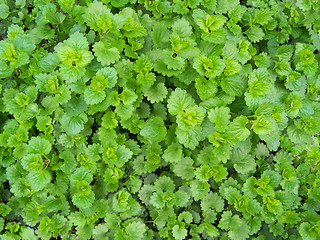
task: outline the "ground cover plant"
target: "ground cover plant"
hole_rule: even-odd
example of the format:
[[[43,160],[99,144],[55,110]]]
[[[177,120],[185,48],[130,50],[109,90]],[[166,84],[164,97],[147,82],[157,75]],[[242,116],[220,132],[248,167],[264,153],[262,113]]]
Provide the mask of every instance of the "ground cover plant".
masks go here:
[[[122,240],[181,239],[291,239],[320,240],[320,154],[319,150],[320,112],[319,93],[320,5],[318,0],[102,0],[0,0],[0,224],[0,240],[67,239]]]

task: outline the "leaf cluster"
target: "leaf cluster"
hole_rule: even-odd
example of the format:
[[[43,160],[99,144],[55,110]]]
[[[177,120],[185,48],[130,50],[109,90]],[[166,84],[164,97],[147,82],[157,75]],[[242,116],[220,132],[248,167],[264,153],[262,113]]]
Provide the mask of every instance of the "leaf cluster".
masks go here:
[[[168,239],[172,240],[197,239],[292,239],[318,240],[320,235],[320,99],[319,55],[320,47],[320,2],[315,0],[280,1],[272,0],[101,0],[59,0],[55,1],[27,0],[0,0],[0,239],[9,240],[61,239],[130,240]]]

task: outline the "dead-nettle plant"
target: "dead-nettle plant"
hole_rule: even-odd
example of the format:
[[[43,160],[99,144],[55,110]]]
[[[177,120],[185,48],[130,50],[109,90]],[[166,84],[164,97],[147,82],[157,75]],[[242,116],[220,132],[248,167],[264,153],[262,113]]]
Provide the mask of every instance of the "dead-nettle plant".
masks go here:
[[[0,228],[0,239],[7,240],[91,239],[98,240],[204,239],[259,240],[265,239],[318,240],[320,235],[320,154],[319,150],[320,114],[319,94],[320,6],[318,0],[240,0],[93,0],[45,0],[0,0]]]

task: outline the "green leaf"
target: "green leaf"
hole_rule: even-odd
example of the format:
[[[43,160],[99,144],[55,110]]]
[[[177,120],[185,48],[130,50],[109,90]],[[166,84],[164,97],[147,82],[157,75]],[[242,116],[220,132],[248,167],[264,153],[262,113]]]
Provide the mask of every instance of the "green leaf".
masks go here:
[[[301,0],[297,0],[297,1],[296,5],[301,9],[304,11],[306,11],[310,10],[311,6],[311,2],[309,1]]]
[[[60,76],[64,79],[65,79],[68,84],[73,83],[74,83],[79,80],[79,79],[85,75],[85,69],[83,68],[77,68],[73,66],[67,65],[62,65],[59,70]]]
[[[209,210],[213,209],[218,212],[222,212],[224,208],[224,199],[223,199],[216,193],[214,193],[210,192],[203,200],[201,203],[201,209],[205,212]]]
[[[219,223],[219,227],[220,227],[226,230],[229,230],[228,235],[230,239],[235,240],[243,240],[248,238],[249,236],[249,228],[245,221],[246,220],[240,219],[238,215],[232,216],[232,213],[229,211],[225,211],[222,215],[222,217]]]
[[[102,240],[107,239],[106,234],[107,233],[109,229],[108,230],[107,224],[103,223],[96,225],[93,231],[93,238],[98,240]]]
[[[175,193],[175,200],[176,198],[175,205],[178,207],[186,207],[189,202],[190,194],[183,190],[182,189],[181,191],[182,187],[176,192]]]
[[[217,3],[216,12],[220,14],[223,13],[227,13],[227,12],[232,10],[238,6],[240,5],[239,0],[218,0],[216,1]]]
[[[84,124],[87,120],[87,118],[86,114],[82,113],[78,115],[70,115],[72,114],[65,113],[62,117],[60,121],[61,125],[68,135],[76,134],[80,132],[80,131],[84,129]]]
[[[299,232],[303,239],[310,240],[315,240],[319,236],[319,232],[318,227],[319,229],[319,224],[315,224],[314,226],[310,225],[311,224],[307,222],[303,222],[299,227]]]
[[[192,150],[199,145],[199,141],[203,140],[203,135],[202,137],[201,130],[202,130],[200,126],[195,126],[187,130],[179,128],[179,126],[176,130],[176,134],[179,141],[182,144],[186,147],[192,149]]]
[[[91,189],[90,183],[92,180],[92,174],[90,173],[82,166],[82,167],[75,170],[71,176],[70,181],[71,183],[72,201],[75,205],[82,209],[86,209],[91,207],[94,201],[95,197],[95,196]]]
[[[172,92],[168,100],[168,105],[167,105],[169,113],[173,115],[176,115],[181,112],[194,106],[195,104],[193,99],[186,91],[179,88],[176,88],[174,92]]]
[[[155,142],[161,142],[165,137],[167,133],[167,130],[161,117],[157,116],[158,117],[153,117],[147,120],[147,121],[142,127],[140,133],[140,135],[144,137],[146,141]]]
[[[88,170],[82,166],[82,167],[76,169],[71,176],[70,180],[71,182],[75,182],[75,183],[79,181],[85,181],[89,183],[92,181],[92,174],[88,172]]]
[[[290,61],[291,57],[292,59],[293,50],[293,46],[291,45],[283,45],[279,46],[279,47],[276,52],[276,56],[281,60]]]
[[[191,27],[189,22],[186,20],[182,18],[174,22],[173,26],[172,24],[172,29],[173,33],[175,33],[179,35],[179,37],[183,38],[188,37],[192,35],[192,27]]]
[[[216,44],[223,44],[227,39],[227,33],[225,29],[223,28],[221,29],[217,29],[219,30],[212,31],[209,33],[205,33],[200,36],[204,39],[203,40]]]
[[[88,87],[85,89],[84,96],[84,100],[90,105],[92,105],[97,104],[101,102],[105,99],[106,95],[107,94],[103,91],[97,91],[91,88],[92,87]]]
[[[133,91],[125,89],[119,96],[120,100],[122,101],[124,105],[128,105],[134,103],[137,98],[137,95]]]
[[[111,67],[106,67],[99,69],[96,73],[96,74],[95,78],[91,81],[91,85],[94,89],[99,90],[103,90],[105,86],[107,88],[112,88],[116,85],[118,77],[117,78],[117,73],[115,69]]]
[[[139,191],[141,187],[142,183],[142,181],[138,178],[134,176],[132,176],[132,178],[131,176],[127,182],[126,181],[126,186],[127,186],[131,193],[135,193]]]
[[[50,53],[44,57],[37,63],[40,68],[41,69],[45,72],[53,72],[57,67],[59,63],[59,59],[57,54],[55,53]]]
[[[179,225],[175,225],[174,227],[173,225],[172,232],[173,237],[177,240],[181,240],[186,238],[184,237],[186,237],[188,232],[187,231],[186,229],[182,228],[181,229]]]
[[[183,179],[188,180],[193,179],[194,175],[193,161],[191,158],[187,157],[186,157],[184,158],[183,158],[178,162],[174,164],[173,169],[173,170],[177,176],[181,177]]]
[[[136,16],[136,14],[133,9],[129,8],[124,8],[121,12],[120,18],[121,17],[126,18],[126,22],[125,20],[124,25],[122,28],[122,31],[125,36],[129,38],[137,38],[145,36],[147,33],[146,29],[143,27]],[[118,17],[117,21],[119,22],[123,19],[119,19]]]
[[[70,174],[75,169],[76,165],[76,161],[73,154],[72,153],[68,151],[63,151],[59,156],[60,158],[64,160],[64,164],[60,167],[61,170],[67,174]]]
[[[130,118],[132,116],[134,109],[133,105],[129,104],[130,105],[119,104],[116,108],[115,113],[116,113],[118,117],[122,118],[122,120],[126,120]]]
[[[226,179],[228,175],[228,173],[227,168],[226,168],[222,165],[216,165],[218,166],[214,166],[214,167],[210,173],[215,181],[218,182],[222,182],[222,180]]]
[[[236,74],[240,72],[241,68],[241,65],[235,60],[225,60],[225,67],[223,71],[226,76],[231,76]]]
[[[54,24],[62,24],[66,16],[65,15],[61,13],[56,11],[56,6],[52,3],[47,3],[43,8],[43,12],[44,16],[49,23]]]
[[[50,183],[51,179],[51,174],[46,170],[42,170],[38,171],[32,171],[27,175],[27,179],[30,185],[35,191],[39,191],[43,189]]]
[[[189,212],[181,212],[183,213],[179,214],[178,220],[180,221],[184,221],[189,224],[192,222],[193,218],[192,214]]]
[[[201,107],[196,106],[192,108],[190,108],[183,113],[182,111],[177,117],[177,121],[178,127],[186,131],[189,131],[192,127],[197,126],[199,126],[202,122],[205,116],[205,109]]]
[[[71,12],[73,8],[74,4],[75,1],[73,0],[58,0],[58,2],[60,6],[64,12]]]
[[[207,56],[200,55],[200,56],[194,59],[193,68],[202,76],[204,76],[208,78],[214,78],[220,75],[223,71],[226,65],[225,64],[223,60],[215,56],[210,57],[212,58],[205,57]]]
[[[126,226],[126,232],[129,236],[129,238],[134,239],[143,239],[144,235],[146,231],[146,227],[144,223],[138,222],[134,222],[129,224]]]
[[[302,107],[302,97],[300,93],[298,92],[290,92],[287,96],[285,100],[284,101],[285,105],[285,109],[287,113],[290,118],[294,118],[298,116],[299,112]]]
[[[154,86],[144,88],[143,92],[144,94],[151,103],[161,102],[165,98],[168,93],[167,89],[164,84],[165,83],[159,83],[159,84],[152,85]]]
[[[228,173],[226,169],[223,165],[217,165],[212,168],[207,165],[204,165],[200,166],[196,171],[196,178],[198,179],[202,182],[207,182],[212,176],[215,182],[220,182],[227,177]]]
[[[206,8],[209,10],[214,11],[216,10],[216,4],[217,4],[216,0],[210,0],[206,1],[203,1],[201,4]]]
[[[108,7],[101,2],[95,1],[89,4],[88,8],[87,8],[83,17],[89,27],[96,31],[100,31],[104,32],[111,31],[115,31],[116,29],[121,27],[124,22],[122,18],[120,23],[119,21],[118,23],[118,27],[116,22],[114,21],[116,20]]]
[[[259,68],[269,68],[271,64],[271,59],[269,55],[266,53],[264,52],[254,56],[253,58],[255,62],[255,65]]]
[[[116,160],[116,162],[114,163],[116,166],[121,167],[131,158],[133,154],[132,151],[124,146],[119,146],[115,152]]]
[[[93,50],[95,55],[100,63],[104,66],[109,65],[112,63],[114,63],[120,58],[120,54],[119,50],[115,47],[108,48],[110,47],[106,46],[104,42],[100,41],[101,42],[96,42],[93,46]]]
[[[272,131],[272,125],[269,119],[266,117],[262,115],[259,115],[256,120],[253,121],[252,130],[253,128],[254,132],[260,135],[266,134]]]
[[[250,41],[251,41],[255,43],[261,41],[265,35],[264,31],[262,29],[255,25],[251,26],[246,32],[245,30],[245,33]]]
[[[37,104],[33,103],[31,104],[30,104],[25,108],[24,113],[17,116],[16,118],[21,121],[24,121],[29,120],[35,117],[39,114],[39,109]]]
[[[59,43],[55,48],[57,55],[62,63],[67,65],[69,66],[80,67],[84,67],[88,65],[91,61],[93,57],[92,56],[90,52],[87,50],[89,49],[88,44],[87,38],[82,34],[78,32],[75,33],[70,35],[70,37],[62,43]]]
[[[237,172],[241,174],[248,174],[250,172],[254,171],[256,169],[256,165],[255,160],[252,155],[247,155],[247,156],[242,159],[243,160],[234,161],[234,167]]]
[[[155,192],[155,194],[154,192],[150,198],[150,203],[155,207],[158,209],[164,208],[166,203],[164,197],[162,193],[159,193]],[[171,200],[171,197],[170,198]]]
[[[223,132],[225,132],[229,124],[230,120],[230,109],[227,107],[217,107],[215,108],[210,110],[208,114],[208,117],[212,123],[215,123],[215,127],[216,131]]]
[[[72,201],[75,205],[81,209],[87,209],[91,207],[94,201],[95,197],[93,192],[91,191],[84,195],[80,194],[73,194]],[[81,191],[86,191],[87,186],[79,183],[77,187],[84,189]]]
[[[207,182],[203,182],[196,180],[195,180],[191,182],[190,190],[191,188],[192,195],[195,201],[197,201],[206,197],[210,190],[210,186]]]
[[[32,137],[28,142],[28,151],[29,153],[38,154],[48,154],[51,150],[51,146],[50,142],[46,139],[39,137]]]
[[[196,9],[195,11],[194,9],[192,16],[195,22],[200,28],[200,29],[204,31],[208,31],[207,23],[206,22],[207,16],[209,17],[211,17],[207,15],[206,12],[200,9]]]
[[[257,23],[261,25],[265,25],[272,19],[273,13],[270,9],[260,9],[255,12],[253,22]]]
[[[298,144],[302,144],[311,143],[312,139],[311,139],[310,135],[306,134],[306,132],[302,129],[297,128],[294,124],[293,124],[288,127],[287,132],[289,138],[293,143]]]
[[[236,118],[229,124],[228,130],[227,128],[227,133],[234,137],[240,141],[244,141],[245,140],[249,137],[250,133],[250,132],[246,127],[247,123],[249,122],[247,118],[244,116],[240,116]]]
[[[269,152],[266,146],[262,143],[258,143],[255,149],[255,154],[258,159],[260,159],[264,157],[267,157],[269,154]]]
[[[201,99],[201,100],[205,100],[214,97],[216,92],[218,91],[217,87],[217,83],[212,79],[207,80],[203,77],[197,77],[195,81],[195,85],[198,94]]]
[[[158,46],[160,47],[164,46],[168,46],[170,33],[169,32],[165,23],[163,22],[156,22],[153,27],[152,34],[151,34],[153,42]]]
[[[22,228],[21,237],[22,238],[26,240],[37,240],[37,238],[33,229],[28,227],[24,227],[26,228]],[[1,230],[1,226],[0,228]]]
[[[10,11],[9,13],[9,8],[6,4],[2,3],[0,5],[0,19],[6,19],[9,15]]]
[[[298,91],[300,89],[305,89],[306,87],[306,81],[305,77],[300,74],[300,73],[293,71],[289,73],[286,80],[285,85],[286,88],[293,91]]]
[[[128,0],[111,0],[111,4],[115,7],[117,8],[122,7],[123,7],[130,1]]]
[[[289,62],[281,61],[275,63],[275,70],[279,75],[283,76],[287,76],[292,70]]]
[[[220,81],[220,85],[223,91],[230,95],[235,96],[241,96],[243,93],[245,89],[245,83],[243,78],[242,77],[242,76],[236,74],[236,75],[229,76],[225,78],[224,78]]]
[[[162,53],[162,60],[163,62],[169,70],[180,70],[184,69],[185,65],[185,59],[179,55],[175,57],[173,56],[171,51],[163,50]]]
[[[101,126],[103,127],[110,128],[114,128],[118,126],[118,122],[116,118],[115,113],[110,111],[106,111],[108,112],[105,112],[102,118],[102,121]]]
[[[163,156],[162,156],[164,160],[170,163],[173,163],[180,162],[182,158],[183,154],[182,150],[182,146],[178,143],[173,143],[168,146],[168,147],[164,152]]]

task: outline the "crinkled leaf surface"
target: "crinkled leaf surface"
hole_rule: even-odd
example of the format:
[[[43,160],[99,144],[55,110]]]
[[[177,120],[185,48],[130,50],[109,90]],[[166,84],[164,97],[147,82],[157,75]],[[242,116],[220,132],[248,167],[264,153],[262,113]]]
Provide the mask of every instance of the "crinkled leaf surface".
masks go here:
[[[295,239],[318,240],[320,235],[319,199],[320,195],[320,103],[319,99],[320,85],[320,6],[317,0],[278,1],[274,0],[101,0],[82,1],[68,0],[46,1],[0,1],[0,239],[8,240],[19,239],[141,240],[162,239],[178,240],[191,239],[229,239],[233,240],[258,239]]]

